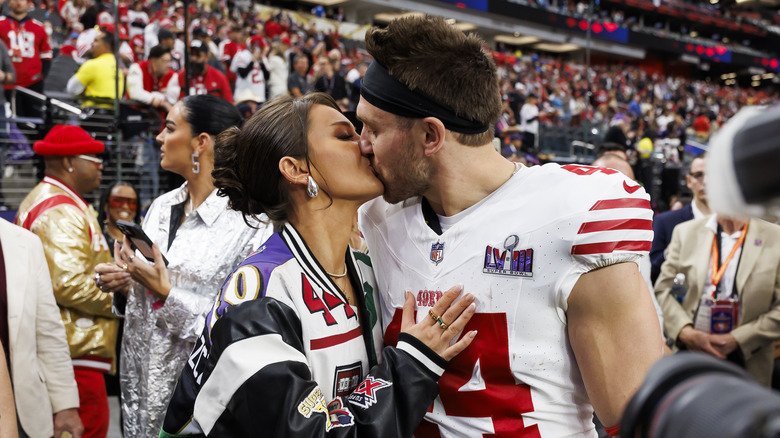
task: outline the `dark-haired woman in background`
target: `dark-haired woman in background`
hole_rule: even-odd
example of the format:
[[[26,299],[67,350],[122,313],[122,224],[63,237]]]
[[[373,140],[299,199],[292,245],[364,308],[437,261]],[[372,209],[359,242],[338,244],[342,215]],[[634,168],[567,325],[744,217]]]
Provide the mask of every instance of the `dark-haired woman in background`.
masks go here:
[[[278,231],[236,269],[225,282],[202,333],[180,378],[168,408],[161,437],[171,438],[189,435],[216,437],[319,437],[323,436],[410,437],[438,393],[437,381],[450,359],[468,346],[477,332],[468,332],[456,343],[449,345],[474,313],[473,298],[469,293],[451,306],[461,288],[449,289],[420,323],[414,324],[414,296],[408,292],[397,348],[383,346],[374,276],[369,257],[348,248],[357,207],[382,193],[383,187],[358,147],[359,136],[330,96],[316,92],[297,99],[279,97],[266,104],[241,129],[232,128],[219,136],[215,150],[215,184],[229,200],[229,206],[249,219],[263,213],[273,220]]]
[[[133,184],[127,181],[116,182],[107,187],[102,194],[100,200],[98,214],[98,220],[103,226],[103,233],[107,241],[110,248],[113,248],[114,241],[122,241],[123,235],[116,225],[116,220],[123,220],[140,224],[141,214],[140,209],[141,201]]]
[[[205,318],[224,279],[244,258],[270,235],[270,227],[253,221],[254,228],[247,226],[241,214],[227,208],[227,199],[217,196],[212,175],[215,137],[223,130],[241,124],[241,118],[236,108],[223,99],[208,95],[188,96],[176,104],[167,115],[164,128],[157,138],[161,145],[161,168],[182,175],[186,181],[182,186],[157,198],[150,207],[143,222],[144,231],[154,243],[154,264],[148,263],[139,252],[133,252],[126,240],[121,249],[115,244],[115,265],[101,266],[100,280],[109,291],[129,276],[134,280],[130,288],[118,291],[126,294],[125,322],[120,373],[124,435],[132,437],[156,437],[161,427],[165,409],[179,373],[183,367],[204,324]],[[122,308],[122,294],[115,294],[115,307],[119,313]],[[162,255],[170,262],[166,268]]]

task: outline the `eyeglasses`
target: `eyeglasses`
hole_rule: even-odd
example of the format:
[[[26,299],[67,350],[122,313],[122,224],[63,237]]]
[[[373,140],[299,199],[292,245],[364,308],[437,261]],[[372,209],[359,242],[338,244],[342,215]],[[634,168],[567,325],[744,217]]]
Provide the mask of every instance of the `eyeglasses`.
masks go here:
[[[690,172],[689,175],[693,178],[698,180],[702,179],[705,175],[705,172],[701,172],[701,171],[699,172]]]
[[[87,155],[77,155],[76,158],[85,159],[83,160],[89,161],[95,164],[96,166],[97,167],[103,164],[104,160],[96,157],[92,157]]]
[[[120,208],[127,203],[129,209],[136,210],[137,208],[137,200],[138,199],[134,198],[115,196],[110,196],[108,199],[108,204],[110,208]]]

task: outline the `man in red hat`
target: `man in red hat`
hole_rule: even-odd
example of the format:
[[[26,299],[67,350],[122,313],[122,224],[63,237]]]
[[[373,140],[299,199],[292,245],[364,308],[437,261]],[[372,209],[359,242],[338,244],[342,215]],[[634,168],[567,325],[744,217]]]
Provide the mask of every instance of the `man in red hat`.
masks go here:
[[[44,138],[34,144],[35,153],[43,156],[45,163],[45,177],[27,196],[21,203],[15,223],[35,233],[42,241],[52,280],[53,290],[66,331],[80,397],[79,414],[85,429],[83,437],[106,437],[109,423],[109,411],[103,373],[115,373],[115,350],[118,322],[112,311],[113,294],[101,291],[93,280],[94,269],[97,264],[111,262],[111,254],[98,222],[95,209],[84,200],[83,196],[97,188],[101,180],[102,160],[96,155],[104,151],[104,143],[95,140],[82,128],[71,125],[56,125]]]

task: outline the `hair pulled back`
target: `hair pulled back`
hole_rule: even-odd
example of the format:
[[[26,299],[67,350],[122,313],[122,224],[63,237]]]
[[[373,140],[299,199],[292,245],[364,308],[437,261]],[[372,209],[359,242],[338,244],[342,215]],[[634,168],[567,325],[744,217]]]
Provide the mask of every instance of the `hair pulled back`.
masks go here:
[[[244,123],[243,128],[233,127],[218,135],[215,146],[215,167],[212,173],[219,195],[229,198],[229,207],[242,213],[246,222],[248,216],[258,220],[258,215],[265,214],[274,222],[287,221],[290,202],[287,181],[280,172],[278,166],[282,157],[303,158],[309,163],[308,138],[309,115],[313,106],[317,104],[339,109],[334,99],[325,93],[310,93],[296,99],[288,96],[280,96],[268,102]]]
[[[242,122],[242,117],[239,111],[229,102],[221,97],[210,95],[191,95],[180,100],[184,108],[182,114],[184,119],[190,127],[193,137],[205,132],[213,137],[217,136],[223,131],[233,126],[240,126]]]

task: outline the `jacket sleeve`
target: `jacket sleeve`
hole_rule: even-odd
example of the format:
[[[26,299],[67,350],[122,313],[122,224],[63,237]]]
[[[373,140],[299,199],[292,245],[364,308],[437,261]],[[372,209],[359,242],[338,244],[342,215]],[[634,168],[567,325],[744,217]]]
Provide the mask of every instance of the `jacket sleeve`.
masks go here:
[[[655,282],[660,274],[661,266],[665,259],[665,251],[669,243],[669,237],[663,219],[659,220],[656,218],[653,222],[653,226],[654,236],[650,252],[651,270],[651,281]]]
[[[32,230],[41,238],[49,267],[55,299],[60,306],[88,314],[113,318],[112,307],[113,294],[104,292],[97,288],[93,278],[96,254],[92,248],[89,226],[83,214],[74,207],[62,206],[47,213],[48,219],[44,221],[37,221]]]
[[[159,92],[152,92],[148,91],[144,88],[143,77],[143,73],[139,64],[135,63],[130,66],[127,77],[127,89],[129,98],[148,105],[156,106],[160,106],[167,96]]]
[[[196,340],[202,329],[205,321],[205,316],[214,303],[214,299],[200,295],[190,290],[174,286],[171,290],[162,307],[157,310],[155,314],[157,318],[157,325],[182,339],[192,342]]]
[[[215,325],[211,333],[212,346],[209,355],[205,381],[194,404],[194,419],[206,435],[211,437],[234,436],[251,436],[259,430],[266,431],[266,436],[347,437],[410,437],[438,393],[437,381],[448,363],[412,337],[401,333],[397,348],[386,347],[383,352],[383,362],[369,370],[366,377],[349,396],[329,401],[313,379],[304,351],[300,320],[292,308],[271,298],[263,298],[229,308]]]
[[[33,238],[30,257],[30,263],[28,271],[35,280],[35,291],[38,295],[35,326],[37,345],[37,357],[45,378],[53,413],[66,409],[79,407],[79,395],[70,358],[70,352],[63,323],[53,295],[49,273],[42,247],[37,238]]]
[[[664,318],[664,330],[667,336],[676,340],[679,333],[685,325],[693,324],[693,320],[688,313],[683,307],[670,293],[675,276],[680,269],[680,255],[682,248],[681,228],[677,227],[673,231],[667,259],[661,266],[661,272],[655,284],[654,290],[658,301],[662,309]]]

